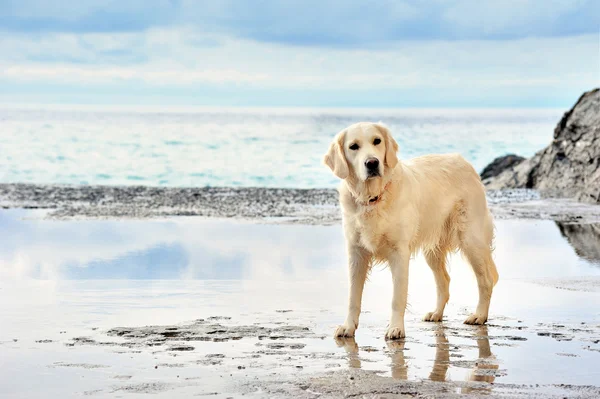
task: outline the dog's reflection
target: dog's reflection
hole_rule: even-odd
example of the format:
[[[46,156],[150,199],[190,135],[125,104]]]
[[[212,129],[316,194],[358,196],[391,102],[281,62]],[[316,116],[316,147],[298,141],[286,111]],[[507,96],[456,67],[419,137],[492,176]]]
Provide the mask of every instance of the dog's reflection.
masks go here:
[[[476,329],[474,338],[476,339],[478,350],[478,359],[468,377],[468,381],[493,383],[495,379],[495,371],[499,368],[491,351],[488,333],[487,326],[483,325]],[[429,380],[443,382],[447,380],[447,374],[450,364],[450,344],[445,333],[445,327],[438,325],[434,331],[436,342],[436,351],[433,366],[429,375]],[[392,378],[404,380],[408,379],[408,368],[405,357],[405,340],[386,341],[386,343],[391,361],[390,366]],[[359,354],[359,348],[354,338],[335,338],[337,345],[344,348],[348,356],[348,361],[349,367],[356,368],[361,368],[361,362]],[[461,391],[470,392],[474,388],[466,387]]]
[[[404,355],[404,348],[405,344],[404,340],[397,340],[393,341],[387,341],[387,345],[390,357],[391,357],[391,373],[393,378],[398,379],[407,379],[407,367]],[[359,348],[354,338],[335,337],[335,340],[338,347],[343,347],[348,356],[348,365],[352,368],[361,368],[361,361],[359,355]]]
[[[491,351],[488,333],[488,329],[486,325],[478,326],[475,337],[477,341],[478,351],[478,359],[468,378],[468,381],[494,383],[496,376],[496,371],[499,367],[495,357]],[[467,393],[475,391],[489,391],[489,389],[475,388],[466,386],[460,391],[463,393]]]
[[[393,341],[386,341],[389,355],[391,359],[391,373],[393,378],[405,380],[407,379],[407,367],[404,353],[405,345],[405,340],[395,340]],[[349,367],[354,368],[361,368],[361,361],[359,355],[359,349],[358,345],[353,337],[348,338],[344,337],[336,337],[335,340],[338,347],[343,347],[348,356],[347,358]]]
[[[405,358],[404,353],[405,347],[405,343],[404,339],[401,340],[387,341],[388,352],[391,359],[391,374],[393,378],[402,380],[406,380],[408,377],[408,369]]]
[[[359,350],[358,345],[353,337],[335,337],[335,340],[338,347],[343,347],[348,355],[348,363],[349,367],[354,368],[361,368],[361,362],[358,354]]]
[[[443,326],[439,325],[434,332],[435,332],[436,342],[436,350],[433,367],[429,376],[430,380],[443,382],[446,381],[447,373],[449,366],[450,358],[449,343],[444,331]]]

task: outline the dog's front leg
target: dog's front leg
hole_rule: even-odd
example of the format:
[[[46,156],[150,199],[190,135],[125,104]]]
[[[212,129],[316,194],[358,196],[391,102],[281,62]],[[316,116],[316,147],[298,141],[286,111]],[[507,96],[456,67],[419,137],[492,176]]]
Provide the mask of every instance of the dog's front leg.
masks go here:
[[[358,326],[362,299],[363,290],[369,267],[371,255],[363,248],[351,244],[348,249],[349,267],[349,296],[347,317],[345,323],[337,328],[334,335],[337,337],[353,337]]]
[[[388,261],[392,276],[393,286],[392,312],[389,326],[385,336],[388,339],[397,339],[405,337],[404,317],[407,304],[409,268],[409,261],[410,253],[407,245],[394,252],[388,257]]]

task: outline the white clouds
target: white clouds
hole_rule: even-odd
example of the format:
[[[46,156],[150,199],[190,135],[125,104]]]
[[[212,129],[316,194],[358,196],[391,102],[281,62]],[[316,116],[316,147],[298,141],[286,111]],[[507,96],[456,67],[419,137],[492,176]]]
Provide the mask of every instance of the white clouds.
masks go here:
[[[0,68],[0,77],[22,81],[62,83],[79,83],[92,84],[115,83],[122,81],[141,81],[148,84],[161,85],[180,85],[204,83],[254,83],[266,80],[268,76],[264,74],[250,74],[231,69],[207,70],[164,69],[131,67],[110,67],[67,65],[20,65]]]
[[[544,103],[545,93],[564,96],[564,105],[570,105],[574,93],[598,85],[600,3],[596,0],[434,0],[426,2],[383,0],[373,3],[339,0],[244,1],[158,0],[149,3],[143,0],[93,0],[67,3],[57,0],[0,0],[0,84],[4,85],[1,97],[13,102],[15,98],[34,97],[43,91],[48,98],[56,98],[52,90],[86,97],[87,101],[100,91],[121,101],[126,95],[139,96],[150,92],[157,101],[167,90],[184,101],[202,95],[207,101],[254,104],[259,96],[264,105],[296,104],[295,98],[303,95],[302,105],[376,104],[391,105],[401,96],[409,103],[427,104],[434,95],[438,104],[476,104],[497,98],[509,106],[532,97],[531,104]]]
[[[165,14],[171,6],[172,2],[168,0],[152,0],[152,4],[145,0],[129,0],[125,1],[117,0],[94,0],[72,1],[68,2],[60,0],[56,1],[50,0],[4,0],[4,7],[0,6],[0,16],[4,15],[8,15],[12,17],[38,19],[51,19],[57,21],[76,21],[96,13],[102,12],[114,14],[128,14],[148,12],[148,9],[154,10],[158,14]]]
[[[4,0],[0,5],[0,29],[22,32],[139,32],[158,27],[179,28],[183,26],[191,26],[209,32],[258,41],[321,46],[363,46],[403,40],[503,39],[533,37],[566,36],[596,32],[600,21],[600,3],[596,0],[448,0],[412,1],[384,0],[373,2],[338,0],[264,0],[259,2],[243,0],[153,0],[149,2],[141,0],[89,0],[66,3],[60,0]]]
[[[283,90],[319,90],[338,91],[359,90],[375,96],[382,90],[454,90],[459,98],[466,89],[472,91],[503,90],[505,95],[518,97],[521,92],[568,89],[584,90],[598,84],[598,36],[586,35],[561,38],[535,38],[505,41],[402,41],[373,49],[329,48],[285,45],[206,34],[190,28],[173,29],[161,28],[137,33],[14,35],[4,35],[0,41],[0,81],[18,83],[85,85],[86,89],[95,85],[111,85],[117,90],[127,91],[127,84],[167,87],[179,87],[192,93],[204,85],[235,87],[242,92],[245,88]]]
[[[517,30],[529,35],[538,35],[547,33],[548,28],[553,26],[571,12],[575,12],[588,2],[584,0],[546,0],[542,2],[534,0],[514,0],[492,1],[468,0],[458,0],[450,7],[446,8],[442,14],[442,18],[450,23],[459,31],[479,31],[486,35],[501,34],[508,31]],[[572,21],[562,20],[563,25]]]

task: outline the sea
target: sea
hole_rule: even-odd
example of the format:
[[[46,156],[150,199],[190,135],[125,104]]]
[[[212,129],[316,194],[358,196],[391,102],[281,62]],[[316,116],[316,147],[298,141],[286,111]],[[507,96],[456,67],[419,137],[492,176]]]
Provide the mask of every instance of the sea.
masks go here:
[[[565,110],[557,109],[404,109],[210,108],[165,108],[48,106],[0,107],[0,183],[30,183],[84,185],[140,185],[182,187],[224,186],[243,187],[320,188],[336,187],[338,181],[321,161],[334,135],[350,124],[361,121],[380,121],[388,125],[399,145],[399,158],[406,159],[426,154],[460,152],[479,172],[496,157],[512,152],[527,157],[551,143],[554,128]]]

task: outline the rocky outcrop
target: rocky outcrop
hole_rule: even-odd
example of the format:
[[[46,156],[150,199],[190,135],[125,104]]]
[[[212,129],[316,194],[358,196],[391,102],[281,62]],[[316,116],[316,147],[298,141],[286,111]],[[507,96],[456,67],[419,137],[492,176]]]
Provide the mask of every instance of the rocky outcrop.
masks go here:
[[[506,170],[514,167],[526,159],[526,158],[513,154],[507,154],[509,155],[502,156],[495,159],[487,166],[483,170],[480,175],[483,180],[491,178],[497,176],[501,173]]]
[[[565,113],[555,129],[552,143],[532,157],[515,165],[509,166],[495,176],[482,177],[483,183],[490,189],[521,188],[531,188],[536,189],[550,196],[558,197],[573,198],[583,202],[600,203],[600,89],[595,89],[583,94],[572,109]]]

